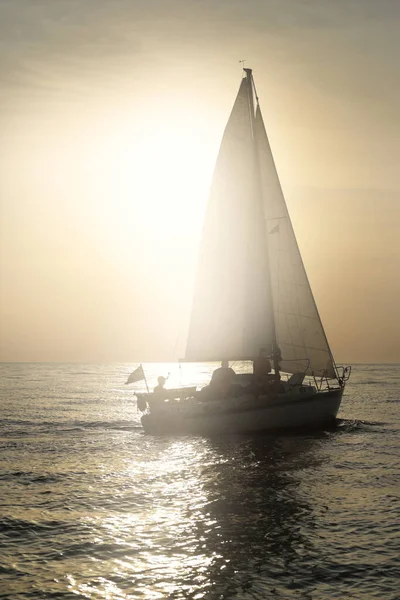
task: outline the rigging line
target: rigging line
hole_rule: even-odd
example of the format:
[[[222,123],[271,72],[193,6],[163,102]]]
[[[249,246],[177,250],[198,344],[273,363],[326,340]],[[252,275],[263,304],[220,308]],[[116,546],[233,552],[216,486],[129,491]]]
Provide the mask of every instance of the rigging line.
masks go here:
[[[178,334],[175,345],[173,353],[174,360],[176,356],[176,352],[180,336],[180,334]]]
[[[251,78],[252,82],[252,86],[254,90],[254,94],[258,105],[259,103],[259,97],[258,97],[256,88],[253,76]]]

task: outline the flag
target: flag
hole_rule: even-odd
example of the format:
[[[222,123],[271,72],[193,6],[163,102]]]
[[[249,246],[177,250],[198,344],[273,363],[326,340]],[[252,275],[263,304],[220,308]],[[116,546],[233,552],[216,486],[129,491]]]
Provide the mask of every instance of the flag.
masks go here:
[[[131,373],[126,382],[125,385],[139,381],[144,380],[145,380],[145,376],[142,365],[140,365],[136,370]]]

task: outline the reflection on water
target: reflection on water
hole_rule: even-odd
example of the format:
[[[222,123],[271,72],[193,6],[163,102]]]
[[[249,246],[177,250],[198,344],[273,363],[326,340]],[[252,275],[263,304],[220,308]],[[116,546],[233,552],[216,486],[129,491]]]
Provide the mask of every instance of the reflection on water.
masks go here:
[[[273,599],[397,598],[398,556],[398,471],[396,448],[398,441],[398,386],[389,367],[386,387],[380,387],[381,396],[377,397],[374,370],[365,369],[349,388],[338,426],[319,433],[288,436],[235,436],[213,439],[198,437],[155,437],[142,434],[130,391],[123,386],[127,372],[115,367],[31,367],[31,373],[14,365],[9,371],[13,384],[1,407],[0,438],[3,466],[0,478],[2,505],[0,521],[0,549],[2,557],[0,597],[12,600],[81,598],[114,600],[175,599]]]
[[[196,523],[196,537],[202,541],[206,554],[215,558],[207,570],[206,586],[215,593],[231,597],[236,593],[252,591],[252,597],[265,597],[267,590],[277,592],[282,580],[292,573],[300,549],[306,550],[308,543],[302,532],[302,525],[312,523],[312,509],[299,494],[299,482],[295,473],[307,467],[312,441],[304,441],[296,444],[296,459],[292,452],[292,442],[289,438],[281,441],[259,438],[210,442],[211,449],[219,458],[218,469],[204,467],[203,474],[208,478],[203,487],[209,500],[203,509],[202,516]]]
[[[114,506],[113,515],[99,520],[97,525],[102,531],[102,535],[92,540],[92,555],[108,559],[111,571],[106,579],[96,578],[94,588],[70,578],[70,589],[90,596],[95,590],[118,597],[115,585],[121,594],[129,589],[129,597],[158,598],[233,598],[237,594],[250,593],[252,598],[265,598],[268,591],[276,597],[290,597],[290,589],[297,593],[299,584],[292,583],[293,577],[301,577],[301,588],[312,588],[313,577],[303,572],[310,558],[315,560],[317,553],[307,532],[315,526],[313,512],[301,491],[301,477],[319,461],[313,452],[318,446],[318,439],[288,438],[249,438],[234,437],[219,441],[190,438],[163,440],[163,448],[155,459],[132,463],[131,477],[142,487],[147,486],[148,492],[137,502],[137,510],[123,511],[126,502],[125,491],[119,490],[115,499],[122,512]],[[104,555],[107,550],[112,554],[112,560]],[[130,496],[132,490],[129,484],[126,489]]]

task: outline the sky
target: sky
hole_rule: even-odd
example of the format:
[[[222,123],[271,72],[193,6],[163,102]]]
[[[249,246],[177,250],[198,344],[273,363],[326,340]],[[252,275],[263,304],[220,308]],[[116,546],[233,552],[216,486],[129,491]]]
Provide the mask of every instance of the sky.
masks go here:
[[[269,138],[302,255],[328,339],[337,362],[400,362],[400,183],[398,173],[400,153],[400,77],[398,67],[400,52],[400,1],[391,0],[163,0],[0,0],[0,361],[114,362],[167,361],[183,356],[207,195],[221,136],[240,83],[240,59],[252,67]]]

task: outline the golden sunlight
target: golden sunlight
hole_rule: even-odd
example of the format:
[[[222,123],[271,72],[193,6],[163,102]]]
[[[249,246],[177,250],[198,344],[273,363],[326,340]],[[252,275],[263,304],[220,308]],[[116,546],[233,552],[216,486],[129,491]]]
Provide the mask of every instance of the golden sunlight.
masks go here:
[[[103,227],[114,228],[116,241],[124,236],[130,236],[140,222],[141,230],[137,234],[145,240],[146,254],[160,253],[160,245],[165,252],[173,254],[178,247],[183,252],[195,249],[199,241],[203,219],[203,213],[207,198],[216,151],[212,127],[204,129],[191,112],[173,114],[169,109],[153,117],[152,126],[135,121],[114,127],[103,142],[92,154],[92,166],[97,172],[98,191],[103,200]]]

